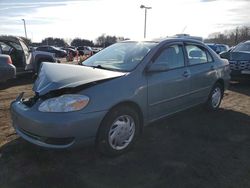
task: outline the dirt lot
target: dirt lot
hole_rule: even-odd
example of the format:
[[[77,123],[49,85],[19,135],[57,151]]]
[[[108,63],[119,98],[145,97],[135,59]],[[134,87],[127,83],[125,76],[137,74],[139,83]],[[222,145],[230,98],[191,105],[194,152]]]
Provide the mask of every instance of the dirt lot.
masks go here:
[[[28,143],[17,136],[11,126],[9,107],[10,102],[15,99],[17,94],[24,91],[31,95],[31,81],[29,76],[13,80],[0,86],[0,188],[11,187],[91,187],[98,188],[105,187],[109,188],[114,187],[166,187],[175,188],[179,187],[198,188],[237,188],[239,187],[250,188],[250,83],[233,83],[225,94],[221,109],[215,113],[208,113],[200,107],[183,112],[155,123],[145,129],[143,134],[133,150],[125,155],[115,158],[108,158],[98,155],[93,148],[82,148],[70,150],[46,150]]]

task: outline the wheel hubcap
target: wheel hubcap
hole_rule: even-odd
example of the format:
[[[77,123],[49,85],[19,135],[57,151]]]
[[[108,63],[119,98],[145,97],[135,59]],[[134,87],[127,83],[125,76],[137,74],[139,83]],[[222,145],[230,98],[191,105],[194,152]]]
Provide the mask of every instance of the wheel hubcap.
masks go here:
[[[213,108],[217,108],[219,106],[221,99],[221,89],[218,87],[217,87],[213,90],[212,97],[212,106]]]
[[[112,148],[116,150],[121,150],[127,147],[133,139],[134,138],[135,130],[135,124],[134,120],[131,116],[127,115],[122,115],[124,116],[119,116],[113,123],[109,131],[109,135],[108,133],[109,139],[109,143]]]

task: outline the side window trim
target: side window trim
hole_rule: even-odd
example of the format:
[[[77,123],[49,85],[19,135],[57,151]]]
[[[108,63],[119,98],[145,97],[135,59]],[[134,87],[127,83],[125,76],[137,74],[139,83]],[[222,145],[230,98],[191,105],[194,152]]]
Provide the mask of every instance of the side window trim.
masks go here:
[[[209,51],[205,49],[206,51],[207,61],[209,59],[208,56],[210,56],[211,60],[211,61],[206,62],[209,63],[214,63],[214,59],[210,52]]]
[[[184,62],[184,66],[173,68],[169,70],[171,70],[187,67],[188,65],[188,58],[186,56],[184,44],[183,42],[172,42],[170,43],[164,44],[154,55],[151,59],[150,64],[156,63],[155,62],[159,56],[163,51],[169,47],[173,46],[174,45],[178,45],[182,50]],[[168,69],[167,71],[169,71]]]
[[[209,50],[208,50],[203,46],[199,44],[192,42],[184,42],[184,50],[186,55],[187,61],[187,66],[193,66],[205,64],[209,63],[213,63],[214,62],[214,58],[213,57],[210,53]],[[206,63],[190,64],[189,62],[188,53],[186,47],[188,45],[193,45],[198,47],[204,51],[206,55],[207,61]],[[212,61],[208,61],[208,55],[211,57]]]
[[[173,42],[165,44],[164,45],[160,47],[156,53],[155,53],[151,59],[152,62],[154,63],[154,62],[161,53],[163,51],[168,47],[172,46],[173,45],[183,45],[183,43],[181,42]]]

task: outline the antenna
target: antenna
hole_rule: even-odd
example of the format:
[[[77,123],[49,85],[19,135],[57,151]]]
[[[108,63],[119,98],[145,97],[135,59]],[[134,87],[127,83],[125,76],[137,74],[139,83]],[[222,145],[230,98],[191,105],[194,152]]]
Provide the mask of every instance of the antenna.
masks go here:
[[[181,33],[184,33],[187,27],[187,24],[183,29]]]

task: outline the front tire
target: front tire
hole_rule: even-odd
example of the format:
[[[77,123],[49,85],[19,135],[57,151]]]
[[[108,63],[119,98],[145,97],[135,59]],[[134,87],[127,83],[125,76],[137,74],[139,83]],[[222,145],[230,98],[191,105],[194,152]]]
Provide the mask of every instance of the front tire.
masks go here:
[[[207,110],[211,111],[215,111],[218,110],[219,107],[221,103],[224,93],[223,87],[220,85],[222,84],[216,83],[213,87],[211,91],[208,99],[206,103],[206,106]]]
[[[139,132],[140,123],[138,113],[132,108],[128,106],[121,106],[116,108],[115,108],[108,113],[104,119],[99,130],[98,136],[97,139],[97,146],[99,151],[104,154],[110,156],[116,156],[121,154],[129,150],[133,145],[134,144]]]

